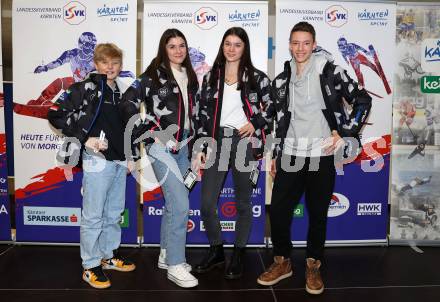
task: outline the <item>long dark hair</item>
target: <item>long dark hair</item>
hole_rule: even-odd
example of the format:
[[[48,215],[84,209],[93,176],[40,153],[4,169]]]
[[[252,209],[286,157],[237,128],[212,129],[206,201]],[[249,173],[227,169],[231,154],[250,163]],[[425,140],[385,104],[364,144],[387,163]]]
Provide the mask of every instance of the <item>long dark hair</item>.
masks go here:
[[[256,83],[254,76],[254,72],[255,68],[252,63],[250,49],[250,44],[248,36],[246,32],[243,28],[239,27],[232,27],[227,30],[224,34],[221,43],[219,47],[218,53],[213,65],[211,77],[209,82],[210,86],[214,86],[218,80],[218,69],[223,69],[225,65],[226,61],[223,50],[224,43],[227,37],[232,35],[239,37],[243,41],[244,45],[244,50],[241,58],[240,59],[238,73],[237,77],[238,81],[238,89],[240,90],[243,85],[243,74],[247,68],[248,83],[255,89]]]
[[[159,78],[158,80],[157,70],[161,67],[162,63],[165,67],[165,71],[170,79],[174,79],[171,68],[170,62],[167,54],[166,47],[167,44],[171,38],[181,38],[185,41],[186,55],[184,60],[181,65],[186,68],[186,72],[188,77],[188,83],[191,88],[197,87],[198,83],[197,77],[192,67],[191,62],[189,57],[188,44],[186,39],[183,33],[177,29],[172,28],[164,31],[160,39],[158,50],[156,57],[152,60],[150,64],[146,70],[146,74],[158,85],[160,85]]]

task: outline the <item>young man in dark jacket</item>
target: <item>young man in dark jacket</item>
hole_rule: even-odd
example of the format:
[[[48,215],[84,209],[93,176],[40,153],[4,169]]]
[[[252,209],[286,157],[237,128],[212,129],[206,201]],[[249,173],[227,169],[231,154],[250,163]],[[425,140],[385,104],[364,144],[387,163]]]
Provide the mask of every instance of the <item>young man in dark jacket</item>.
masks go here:
[[[83,280],[95,288],[106,288],[111,286],[110,281],[103,272],[102,268],[126,272],[135,270],[135,265],[129,261],[122,258],[117,250],[121,241],[121,216],[125,207],[125,195],[127,166],[123,147],[124,129],[124,124],[119,114],[118,105],[121,98],[121,84],[117,85],[117,79],[122,67],[122,51],[115,45],[110,43],[96,45],[94,59],[97,73],[91,73],[84,81],[73,84],[49,110],[48,117],[50,124],[60,130],[66,137],[68,153],[73,154],[74,146],[82,152],[83,182],[83,199],[80,232],[80,247],[83,269]],[[65,164],[78,165],[72,155]]]
[[[315,31],[312,25],[306,22],[299,22],[291,31],[289,44],[292,60],[285,63],[284,71],[277,76],[273,82],[277,118],[276,125],[276,137],[282,140],[275,148],[271,174],[275,176],[273,189],[270,215],[274,262],[256,281],[263,285],[272,285],[292,275],[290,256],[292,246],[290,230],[293,212],[304,192],[309,219],[306,255],[306,291],[311,294],[319,294],[323,292],[324,286],[319,270],[321,264],[326,236],[327,214],[335,183],[335,151],[347,149],[342,147],[346,139],[356,146],[359,139],[358,134],[367,118],[371,105],[371,99],[367,92],[350,78],[345,70],[335,65],[327,58],[329,53],[313,52],[316,48]],[[344,110],[344,100],[353,107],[350,113]]]

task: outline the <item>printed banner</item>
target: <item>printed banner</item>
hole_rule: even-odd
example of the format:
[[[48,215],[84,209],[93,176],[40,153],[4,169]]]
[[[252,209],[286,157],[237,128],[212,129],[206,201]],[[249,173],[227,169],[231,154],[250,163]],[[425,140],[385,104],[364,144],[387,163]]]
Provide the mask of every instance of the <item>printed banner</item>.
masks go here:
[[[242,27],[246,30],[249,36],[253,65],[262,71],[267,72],[268,30],[268,11],[267,2],[262,1],[230,2],[160,2],[144,1],[143,35],[143,68],[145,69],[156,55],[160,37],[167,28],[177,28],[183,32],[187,39],[191,61],[200,82],[205,73],[209,71],[217,54],[224,32],[231,27],[237,26]],[[159,244],[160,218],[154,213],[161,213],[163,204],[159,186],[154,179],[152,185],[150,180],[142,184],[144,195],[144,243],[149,244]],[[235,226],[235,199],[234,201],[232,178],[228,176],[218,203],[220,220],[222,221],[223,237],[226,243],[233,243],[233,238]],[[253,194],[252,198],[254,219],[249,244],[264,245],[264,208],[265,188],[264,173],[260,174],[258,185]],[[190,206],[191,212],[188,230],[187,244],[208,244],[200,216],[200,185],[197,186],[190,195]],[[155,175],[145,158],[143,175]]]
[[[334,194],[330,203],[327,237],[327,244],[369,244],[386,242],[387,228],[387,215],[389,172],[389,154],[390,150],[392,101],[393,88],[392,81],[395,44],[394,40],[395,26],[395,4],[321,1],[298,1],[276,0],[276,49],[275,70],[276,75],[282,71],[284,62],[291,59],[288,47],[290,31],[295,24],[301,21],[307,21],[315,27],[317,44],[329,52],[336,64],[347,70],[350,76],[364,87],[373,99],[372,108],[368,121],[362,132],[363,153],[353,162],[344,166],[338,173]],[[303,244],[306,239],[308,221],[303,202],[295,211],[295,218],[292,227],[292,239],[294,243]]]
[[[396,66],[394,77],[396,92],[393,102],[393,137],[391,201],[390,244],[407,244],[436,245],[440,244],[440,225],[438,220],[440,203],[440,61],[440,5],[398,3],[396,22],[397,29],[396,34],[397,49],[395,62]]]
[[[93,52],[97,43],[113,42],[124,50],[124,79],[127,85],[133,81],[136,64],[136,36],[137,2],[133,0],[63,1],[49,0],[33,1],[18,0],[13,2],[13,58],[14,92],[14,129],[15,193],[17,205],[17,241],[54,242],[79,242],[79,210],[81,206],[81,184],[82,174],[80,170],[73,170],[73,181],[67,181],[63,171],[57,166],[55,155],[64,138],[48,125],[47,110],[72,83],[82,81],[90,71],[94,71]],[[124,243],[136,243],[137,233],[135,191],[135,181],[129,181],[127,187],[127,206],[130,219],[129,227],[124,230]]]
[[[7,179],[8,175],[7,167],[6,144],[5,121],[4,107],[3,80],[2,55],[2,52],[0,48],[0,241],[11,241],[11,226],[10,215],[9,213],[10,209],[8,193],[8,183]],[[1,21],[0,23],[0,42],[1,40]],[[0,10],[1,8],[1,0],[0,2]]]
[[[164,208],[164,201],[162,192],[158,186],[154,191],[145,191],[143,196],[144,204],[144,244],[158,244],[160,241],[160,227],[162,215]],[[218,205],[218,213],[222,230],[222,238],[226,244],[233,244],[235,239],[236,217],[236,204],[232,177],[232,173],[228,173],[224,186],[220,194]],[[262,245],[264,232],[265,220],[265,211],[264,172],[261,172],[257,186],[253,190],[251,197],[252,203],[252,213],[253,217],[252,226],[252,231],[249,238],[248,245],[254,245],[258,246]],[[194,245],[199,245],[208,244],[206,232],[201,216],[200,207],[201,185],[199,182],[190,194],[190,207],[189,218],[187,228],[187,244]]]

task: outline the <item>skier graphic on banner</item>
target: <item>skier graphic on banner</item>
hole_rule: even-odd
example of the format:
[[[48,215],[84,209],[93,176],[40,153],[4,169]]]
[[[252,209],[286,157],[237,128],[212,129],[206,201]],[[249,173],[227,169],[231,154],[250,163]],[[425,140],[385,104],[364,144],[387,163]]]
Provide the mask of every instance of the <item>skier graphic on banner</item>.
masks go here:
[[[203,78],[203,77],[211,68],[206,61],[206,55],[198,49],[191,47],[190,46],[188,50],[192,66],[197,76],[199,84],[201,85]]]
[[[95,34],[91,32],[83,32],[78,39],[78,47],[65,51],[55,60],[47,64],[38,65],[33,72],[36,74],[49,71],[65,64],[69,64],[72,72],[72,76],[57,78],[45,88],[37,99],[28,101],[27,104],[19,104],[14,102],[13,110],[18,114],[45,119],[47,118],[47,114],[49,109],[53,104],[52,100],[57,96],[59,92],[65,90],[74,83],[84,80],[89,73],[95,71],[95,67],[93,59],[94,50],[97,43],[97,40]],[[120,76],[123,77],[130,77],[134,78],[134,74],[129,71],[121,71]]]
[[[360,68],[361,65],[365,65],[374,71],[381,79],[386,90],[387,94],[391,94],[391,89],[389,85],[373,45],[369,45],[367,50],[361,46],[357,44],[353,43],[348,43],[345,37],[340,37],[337,42],[338,48],[342,56],[347,64],[350,64],[355,72],[359,84],[365,87],[365,84],[363,74]],[[368,91],[370,95],[371,94],[377,97],[382,98],[382,97],[372,92]]]

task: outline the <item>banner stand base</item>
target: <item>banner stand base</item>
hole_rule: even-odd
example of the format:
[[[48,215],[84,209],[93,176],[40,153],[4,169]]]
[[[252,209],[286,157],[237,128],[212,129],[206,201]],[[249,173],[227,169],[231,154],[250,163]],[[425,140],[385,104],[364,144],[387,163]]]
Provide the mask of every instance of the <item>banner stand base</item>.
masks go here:
[[[79,248],[79,243],[67,243],[47,242],[11,242],[12,244],[17,245],[31,245],[38,246],[36,245],[45,246],[78,246]],[[122,244],[119,246],[124,247],[139,248],[142,247],[138,244]]]
[[[191,248],[205,248],[211,246],[208,244],[187,244],[186,247]],[[246,248],[264,248],[267,246],[263,244],[249,244],[251,245],[246,245]],[[147,247],[145,248],[154,247],[160,247],[160,244],[156,243],[152,244],[145,243],[140,246],[142,247]],[[226,248],[232,248],[235,246],[232,244],[224,244],[223,246]]]
[[[358,247],[369,246],[381,246],[385,247],[389,246],[388,240],[386,239],[378,239],[374,240],[338,240],[326,241],[325,243],[325,247],[353,247],[360,246]],[[293,248],[294,247],[306,247],[307,243],[306,241],[292,241]],[[267,248],[272,248],[272,244],[270,236],[266,238]]]
[[[424,247],[440,247],[440,241],[436,240],[414,240],[408,241],[410,240],[389,239],[389,245],[392,246],[406,246],[411,247],[415,246]]]

